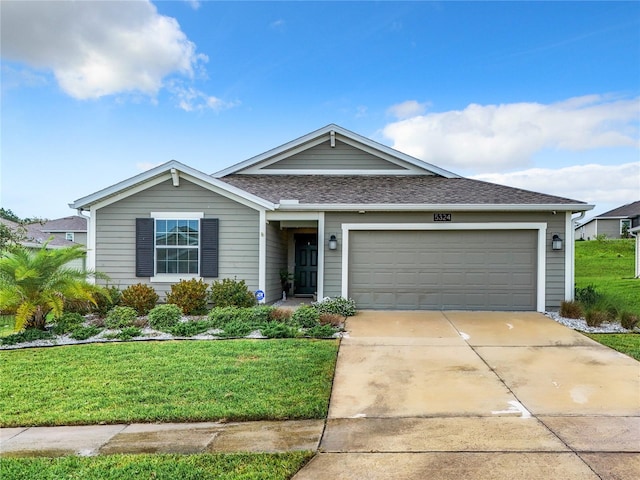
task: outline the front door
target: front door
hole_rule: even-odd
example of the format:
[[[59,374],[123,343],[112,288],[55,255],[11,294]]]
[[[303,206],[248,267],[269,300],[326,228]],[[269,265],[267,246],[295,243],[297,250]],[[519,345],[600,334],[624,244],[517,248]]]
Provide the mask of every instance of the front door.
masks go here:
[[[317,235],[313,234],[296,234],[295,237],[295,288],[294,293],[300,295],[313,295],[317,290],[317,264],[318,254]]]

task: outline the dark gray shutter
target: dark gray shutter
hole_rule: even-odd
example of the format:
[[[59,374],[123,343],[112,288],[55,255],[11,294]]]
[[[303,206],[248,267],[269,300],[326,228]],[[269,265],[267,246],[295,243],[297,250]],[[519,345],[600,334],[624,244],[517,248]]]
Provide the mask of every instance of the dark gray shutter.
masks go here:
[[[154,266],[154,218],[136,218],[136,277],[151,277],[155,275]]]
[[[200,248],[200,277],[218,278],[218,270],[219,244],[218,239],[219,219],[207,218],[200,219],[200,239],[201,243]]]

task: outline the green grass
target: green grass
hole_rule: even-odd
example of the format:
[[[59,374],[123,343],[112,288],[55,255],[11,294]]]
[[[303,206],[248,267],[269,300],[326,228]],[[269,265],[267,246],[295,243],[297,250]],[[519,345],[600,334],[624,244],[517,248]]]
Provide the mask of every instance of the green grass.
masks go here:
[[[640,334],[589,334],[585,333],[583,334],[600,343],[620,352],[630,356],[640,362]]]
[[[590,241],[579,241],[575,243],[575,282],[579,289],[593,284],[598,292],[606,296],[608,300],[614,303],[622,310],[627,310],[640,316],[640,279],[633,278],[635,273],[634,254],[635,239],[622,239],[620,240]]]
[[[0,426],[71,425],[141,422],[184,422],[197,421],[325,418],[327,411],[337,352],[338,341],[287,340],[180,341],[92,344],[61,347],[25,349],[0,352]]]
[[[120,455],[89,457],[70,456],[57,458],[0,458],[0,468],[3,480],[47,480],[70,479],[97,480],[145,479],[166,480],[205,480],[209,479],[224,480],[284,480],[290,478],[313,457],[313,452],[292,452],[279,454],[210,454],[188,455]]]

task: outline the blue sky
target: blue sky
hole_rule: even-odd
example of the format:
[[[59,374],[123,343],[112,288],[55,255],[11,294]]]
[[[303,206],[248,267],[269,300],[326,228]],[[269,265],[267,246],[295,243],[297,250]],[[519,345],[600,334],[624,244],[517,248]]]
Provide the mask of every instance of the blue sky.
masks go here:
[[[334,2],[82,1],[1,1],[1,205],[20,215],[53,218],[75,214],[66,204],[173,158],[209,174],[333,123],[462,175],[596,203],[596,214],[640,198],[640,2]]]

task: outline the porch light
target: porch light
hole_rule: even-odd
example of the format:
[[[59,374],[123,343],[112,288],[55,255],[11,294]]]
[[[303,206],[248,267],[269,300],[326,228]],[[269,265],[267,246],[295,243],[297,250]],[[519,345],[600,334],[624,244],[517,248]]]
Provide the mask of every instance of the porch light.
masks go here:
[[[335,235],[331,235],[329,240],[328,245],[330,250],[336,250],[337,248],[337,239]]]
[[[555,234],[554,234],[552,238],[552,249],[556,251],[561,250],[562,250],[562,245],[563,241],[559,235]]]

